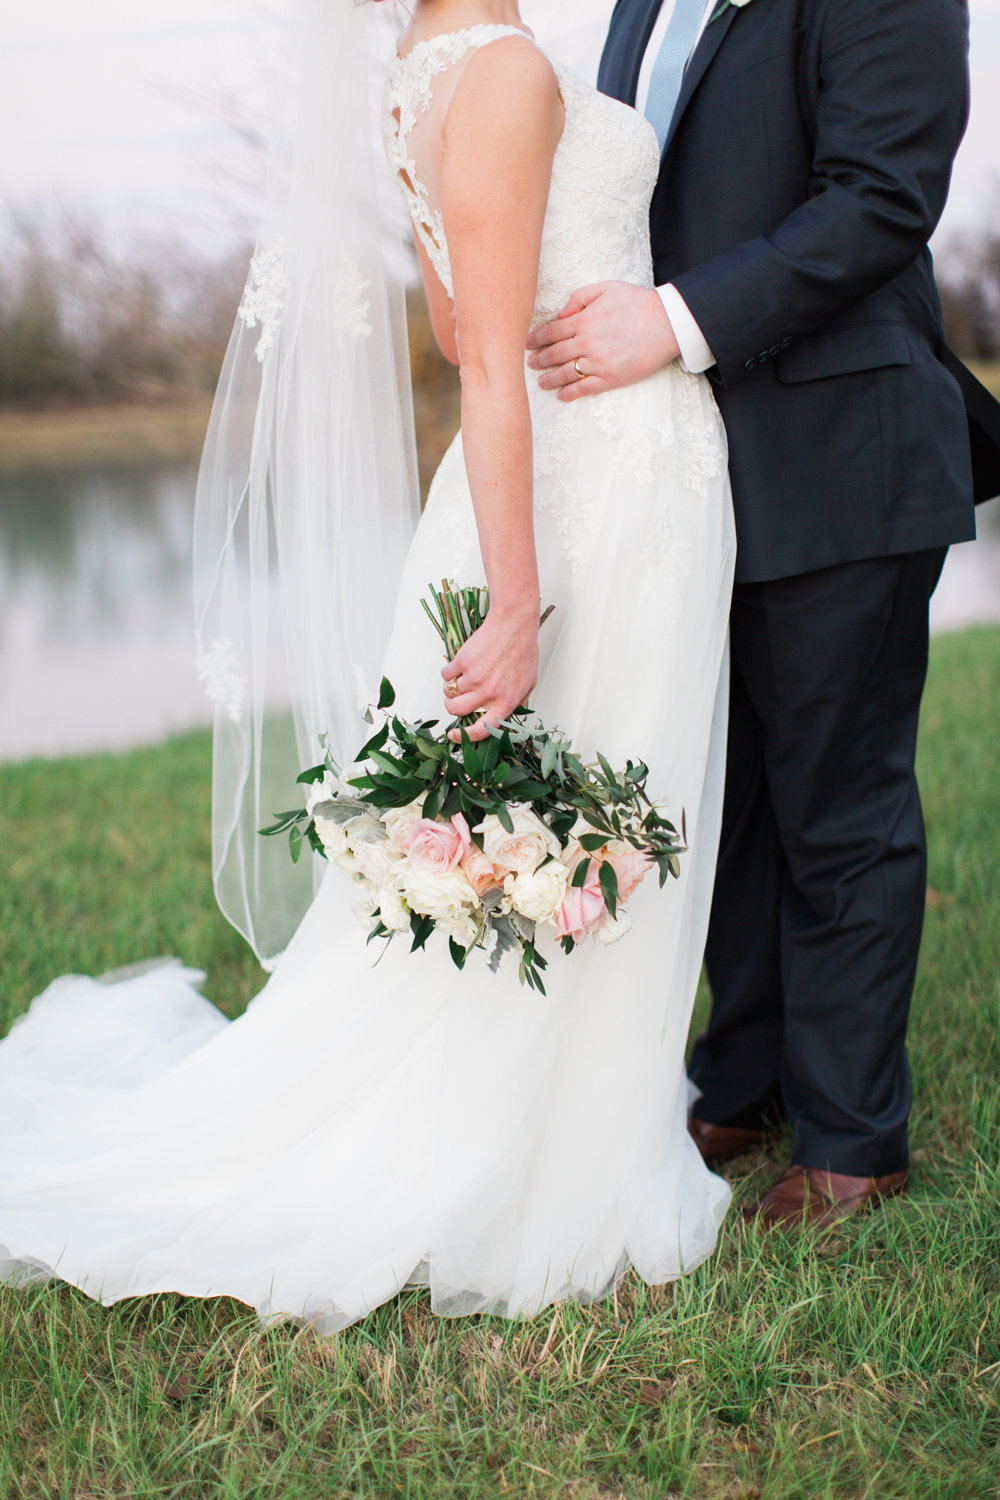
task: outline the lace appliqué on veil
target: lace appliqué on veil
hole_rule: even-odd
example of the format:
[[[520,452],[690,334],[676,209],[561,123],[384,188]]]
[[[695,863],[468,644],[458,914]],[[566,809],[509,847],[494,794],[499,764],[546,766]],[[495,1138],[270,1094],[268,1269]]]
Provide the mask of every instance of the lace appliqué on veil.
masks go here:
[[[337,309],[337,318],[342,331],[353,340],[371,337],[373,329],[370,317],[371,304],[363,295],[372,285],[354,261],[345,256],[342,266],[342,281],[338,292]]]
[[[249,277],[238,310],[238,316],[250,330],[260,325],[261,332],[255,350],[256,359],[262,363],[268,351],[272,347],[285,307],[285,293],[290,285],[285,259],[287,236],[283,235],[251,259]]]
[[[238,670],[238,661],[233,642],[227,639],[215,639],[206,650],[199,647],[196,657],[196,672],[207,697],[222,708],[232,723],[239,725],[242,721],[247,682]]]

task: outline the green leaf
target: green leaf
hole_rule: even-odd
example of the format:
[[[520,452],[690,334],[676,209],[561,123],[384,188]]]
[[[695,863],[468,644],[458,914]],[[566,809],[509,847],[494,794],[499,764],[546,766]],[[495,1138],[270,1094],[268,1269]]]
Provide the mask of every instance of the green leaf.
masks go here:
[[[297,863],[301,854],[303,839],[303,834],[302,830],[297,823],[289,829],[289,844],[290,852],[293,863]]]
[[[309,815],[303,808],[279,814],[273,814],[277,821],[273,825],[256,830],[262,836],[271,836],[283,833],[293,824],[307,819]]]
[[[295,781],[300,784],[312,784],[320,781],[324,778],[327,768],[325,762],[299,773]]]
[[[502,827],[509,833],[513,834],[514,830],[513,824],[508,807],[504,803],[498,810],[497,815]]]
[[[616,774],[605,757],[598,752],[597,759],[608,781],[612,785],[617,785],[617,778]]]
[[[376,749],[369,752],[368,759],[385,772],[393,776],[407,773],[408,768],[404,761],[383,750]]]
[[[411,913],[410,925],[413,938],[410,949],[411,953],[423,948],[434,929],[434,922],[430,917]]]
[[[475,779],[480,779],[483,771],[482,759],[478,751],[463,728],[461,741],[463,766],[468,775]]]
[[[444,781],[439,781],[428,793],[424,803],[422,816],[427,819],[432,820],[437,818],[441,810],[448,787]]]
[[[578,841],[582,848],[590,852],[595,852],[603,847],[607,840],[604,834],[587,834],[580,837]]]
[[[363,745],[354,758],[359,762],[364,761],[373,751],[381,749],[389,738],[389,725],[384,723],[380,730]]]
[[[592,861],[589,857],[580,861],[574,870],[571,882],[571,886],[575,888],[580,888],[585,884]]]
[[[482,774],[484,778],[489,778],[493,773],[498,763],[500,752],[500,742],[498,738],[491,734],[482,745],[480,752],[482,767]]]
[[[618,897],[618,887],[617,876],[613,866],[605,860],[599,867],[599,880],[606,904],[613,919],[616,915],[616,908]]]
[[[380,687],[379,697],[377,706],[380,710],[384,710],[392,706],[395,701],[395,691],[391,683],[387,677],[383,676]]]
[[[457,784],[453,783],[449,788],[440,810],[439,816],[448,819],[462,810],[462,796],[460,788]]]
[[[467,956],[467,950],[462,947],[454,938],[449,937],[449,949],[453,962],[460,971],[464,968]]]
[[[556,764],[558,752],[555,742],[550,739],[544,745],[541,756],[541,778],[547,781],[552,774]]]

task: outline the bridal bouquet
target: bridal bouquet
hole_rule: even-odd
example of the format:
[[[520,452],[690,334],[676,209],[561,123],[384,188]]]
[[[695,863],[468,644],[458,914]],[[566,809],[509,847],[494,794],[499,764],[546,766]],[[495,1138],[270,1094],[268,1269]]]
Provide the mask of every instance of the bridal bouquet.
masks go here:
[[[383,678],[377,709],[385,719],[351,764],[340,768],[330,755],[297,778],[308,786],[306,807],[282,814],[262,835],[288,834],[292,859],[297,860],[304,844],[333,861],[356,886],[362,899],[358,911],[372,939],[411,935],[411,951],[422,948],[436,929],[447,937],[452,958],[461,970],[473,949],[481,948],[494,972],[506,951],[518,953],[520,980],[544,993],[541,971],[547,966],[535,943],[538,927],[550,929],[567,953],[589,938],[604,945],[615,942],[630,929],[626,901],[649,872],[657,867],[660,885],[678,873],[683,838],[646,795],[647,766],[630,761],[617,773],[600,754],[595,765],[583,763],[562,734],[548,730],[522,708],[491,729],[490,738],[475,744],[462,729],[460,745],[452,742],[436,720],[409,723],[391,713],[396,694]],[[489,594],[477,588],[457,590],[447,582],[423,604],[451,659],[486,616]]]

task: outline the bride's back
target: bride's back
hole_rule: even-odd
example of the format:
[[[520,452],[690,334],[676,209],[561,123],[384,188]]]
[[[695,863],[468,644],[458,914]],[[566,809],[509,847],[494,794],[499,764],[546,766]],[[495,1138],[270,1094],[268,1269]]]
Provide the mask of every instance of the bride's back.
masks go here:
[[[574,290],[584,284],[613,279],[653,286],[648,229],[649,201],[658,172],[659,156],[655,134],[647,121],[626,106],[597,92],[573,73],[551,62],[565,111],[565,124],[555,155],[542,239],[534,323],[546,321],[559,312]],[[419,239],[449,296],[454,294],[442,196],[446,122],[458,90],[476,88],[476,75],[469,65],[487,45],[501,45],[525,56],[525,66],[537,66],[538,46],[519,28],[485,24],[419,41],[391,64],[386,87],[384,130],[388,158],[402,185]]]

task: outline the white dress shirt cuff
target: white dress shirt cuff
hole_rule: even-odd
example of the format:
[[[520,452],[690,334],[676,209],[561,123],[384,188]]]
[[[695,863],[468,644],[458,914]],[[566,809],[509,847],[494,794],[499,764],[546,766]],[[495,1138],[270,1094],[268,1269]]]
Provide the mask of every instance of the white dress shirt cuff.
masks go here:
[[[706,372],[716,361],[700,328],[680,294],[672,283],[656,288],[665,309],[680,351],[680,363],[687,372],[696,374]]]

